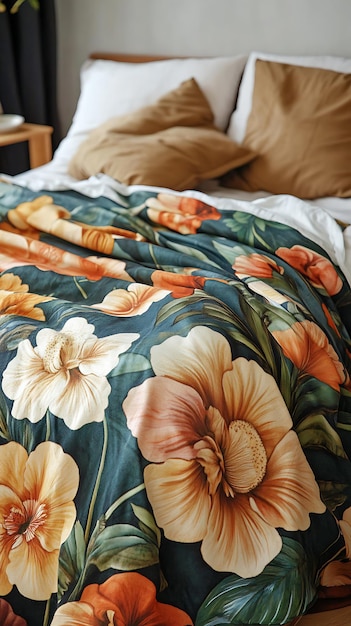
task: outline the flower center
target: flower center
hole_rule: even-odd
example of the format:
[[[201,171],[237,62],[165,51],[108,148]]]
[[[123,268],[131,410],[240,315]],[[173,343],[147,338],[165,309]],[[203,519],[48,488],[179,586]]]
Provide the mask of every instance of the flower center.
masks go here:
[[[224,449],[225,467],[225,475],[228,482],[233,488],[235,492],[242,493],[248,493],[258,486],[261,482],[266,472],[267,460],[266,452],[263,443],[259,434],[251,423],[241,420],[233,420],[229,427],[229,436]]]
[[[44,353],[42,357],[43,366],[46,372],[51,373],[55,373],[61,369],[63,365],[62,351],[69,342],[69,338],[63,333],[56,333],[54,337],[46,345]]]
[[[200,441],[196,443],[194,447],[197,452],[196,458],[203,468],[208,482],[210,495],[214,495],[220,484],[227,497],[234,497],[236,493],[248,493],[257,487],[262,481],[266,473],[267,455],[261,438],[256,429],[248,422],[241,420],[234,420],[224,432],[215,440],[213,436],[206,436]]]
[[[72,338],[69,334],[61,333],[56,333],[54,337],[46,344],[42,359],[43,367],[46,372],[54,374],[62,369],[71,370],[78,368],[81,361],[76,355],[72,355],[72,351],[70,348],[72,344]]]
[[[7,532],[7,534],[14,537],[13,548],[17,547],[24,539],[28,543],[34,538],[39,527],[43,525],[47,517],[46,505],[33,500],[27,500],[23,502],[23,509],[13,506],[4,521],[4,527]]]

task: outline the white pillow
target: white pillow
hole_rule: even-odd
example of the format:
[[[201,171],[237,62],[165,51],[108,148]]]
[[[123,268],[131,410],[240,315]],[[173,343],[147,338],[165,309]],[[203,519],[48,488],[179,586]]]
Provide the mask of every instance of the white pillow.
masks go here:
[[[112,117],[129,113],[154,102],[169,91],[177,87],[184,81],[194,77],[208,100],[214,115],[214,123],[221,130],[226,131],[230,117],[234,108],[239,84],[248,55],[231,57],[174,59],[140,63],[129,63],[104,60],[89,60],[84,63],[81,70],[81,92],[71,126],[67,134],[58,147],[54,155],[54,162],[66,163],[70,160],[90,131]]]
[[[271,54],[259,52],[252,52],[247,61],[239,89],[236,108],[231,117],[227,133],[230,138],[238,143],[242,143],[244,139],[246,130],[247,123],[251,110],[255,78],[255,64],[257,59],[308,67],[322,68],[344,73],[351,73],[351,59],[333,56],[288,56]]]

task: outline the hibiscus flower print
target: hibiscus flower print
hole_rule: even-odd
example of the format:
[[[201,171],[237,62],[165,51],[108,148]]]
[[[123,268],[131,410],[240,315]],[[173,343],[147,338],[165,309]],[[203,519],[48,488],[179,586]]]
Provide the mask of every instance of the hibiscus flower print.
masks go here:
[[[194,198],[164,193],[160,193],[156,198],[148,198],[146,202],[148,217],[155,223],[176,231],[183,234],[193,234],[197,232],[204,220],[219,220],[221,216],[218,210],[214,207]]]
[[[41,241],[22,235],[7,232],[5,233],[0,230],[0,271],[18,267],[32,265],[43,271],[53,271],[59,274],[70,276],[84,276],[91,280],[98,280],[104,275],[103,268],[97,263]]]
[[[16,357],[9,363],[3,375],[2,387],[5,394],[13,400],[12,415],[17,419],[27,418],[33,423],[38,422],[49,409],[55,416],[62,418],[70,429],[75,430],[87,423],[103,421],[111,388],[106,376],[117,364],[121,353],[125,352],[139,335],[134,333],[116,334],[99,339],[94,333],[94,326],[78,316],[67,321],[60,332],[46,327],[39,331],[36,338],[37,346],[32,346],[28,338],[19,343]]]
[[[83,590],[80,601],[65,604],[57,610],[51,623],[52,626],[109,626],[192,626],[193,622],[185,612],[176,607],[158,602],[156,598],[156,589],[154,584],[145,577],[137,573],[120,573],[112,576],[100,585],[92,583]]]
[[[314,287],[324,288],[327,293],[332,296],[338,293],[342,288],[342,281],[331,262],[323,256],[314,251],[299,245],[295,245],[290,248],[286,248],[282,247],[276,250],[276,254],[290,265],[296,269],[308,279]]]
[[[133,280],[129,274],[125,271],[126,263],[122,261],[113,258],[105,257],[93,256],[85,257],[85,261],[92,263],[99,269],[100,276],[104,276],[131,281]]]
[[[273,260],[265,255],[254,253],[246,255],[239,255],[232,266],[233,269],[239,278],[253,277],[260,278],[272,278],[274,272],[279,274],[283,274],[283,269]]]
[[[206,279],[205,277],[198,276],[184,273],[180,274],[160,270],[156,270],[150,275],[154,286],[168,290],[172,293],[172,298],[179,298],[194,294],[195,289],[203,290]]]
[[[128,317],[136,315],[140,315],[147,311],[153,303],[158,301],[169,295],[168,291],[137,283],[133,283],[125,289],[117,289],[113,290],[107,294],[101,303],[93,305],[92,306],[112,315],[123,316]]]
[[[57,591],[58,560],[60,547],[70,534],[76,517],[76,512],[73,500],[76,494],[79,482],[79,472],[75,461],[55,442],[42,442],[30,455],[19,443],[11,442],[1,446],[0,467],[0,594],[5,595],[11,591],[14,584],[23,596],[35,600],[45,600]]]
[[[39,238],[39,232],[37,228],[30,225],[28,219],[37,211],[43,207],[49,209],[53,204],[53,197],[44,195],[36,198],[30,201],[26,201],[17,205],[17,207],[8,211],[7,215],[8,221],[1,224],[1,229],[8,230],[11,232],[16,232],[21,231],[34,238]]]
[[[304,319],[304,321],[295,323],[290,327],[285,330],[280,330],[272,331],[272,334],[281,347],[284,353],[303,374],[308,374],[329,385],[338,392],[340,385],[348,381],[348,376],[334,349],[328,341],[327,337],[319,327],[313,322]]]
[[[46,297],[35,294],[28,293],[29,289],[28,285],[22,283],[20,278],[12,273],[4,274],[0,277],[0,315],[7,314],[11,314],[23,316],[38,320],[44,321],[45,317],[43,311],[35,305],[51,300],[51,297]]]
[[[130,391],[123,405],[129,428],[137,439],[142,454],[150,463],[143,471],[146,489],[156,520],[168,539],[179,542],[200,542],[203,559],[215,570],[235,573],[243,577],[256,577],[281,550],[282,540],[276,528],[283,528],[288,531],[306,530],[310,524],[309,513],[324,513],[325,507],[320,499],[319,490],[292,426],[292,421],[274,379],[255,362],[239,357],[233,361],[229,344],[221,334],[204,327],[195,327],[185,337],[175,336],[151,348],[151,362],[155,375]]]

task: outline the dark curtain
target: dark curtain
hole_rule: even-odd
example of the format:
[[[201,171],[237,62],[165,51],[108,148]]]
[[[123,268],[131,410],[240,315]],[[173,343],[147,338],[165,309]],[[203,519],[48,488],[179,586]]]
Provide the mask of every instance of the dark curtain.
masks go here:
[[[47,124],[54,127],[53,140],[53,150],[57,145],[60,137],[57,108],[56,85],[57,77],[55,0],[40,0],[40,10],[35,10],[26,1],[14,15],[9,10],[15,0],[3,0],[8,10],[0,14],[0,101],[4,113],[13,113],[23,115],[27,123]],[[0,171],[12,175],[29,169],[28,147],[26,143],[0,148]]]

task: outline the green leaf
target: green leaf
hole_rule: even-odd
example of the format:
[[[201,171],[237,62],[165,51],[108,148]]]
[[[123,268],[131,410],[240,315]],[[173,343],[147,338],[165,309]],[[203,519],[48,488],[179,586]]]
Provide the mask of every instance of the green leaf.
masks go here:
[[[180,299],[177,298],[163,305],[157,315],[157,324],[160,324],[166,320],[171,316],[176,316],[179,312],[184,311],[184,301],[181,297]],[[190,295],[187,299],[187,304],[193,304],[195,305],[202,300],[203,300],[209,297],[201,293],[201,297],[197,294]]]
[[[36,326],[32,324],[22,324],[15,327],[8,329],[6,326],[6,330],[0,331],[0,351],[9,351],[17,349],[20,342],[28,338],[31,333],[36,329]],[[4,320],[8,320],[8,316],[4,316]]]
[[[195,626],[223,626],[229,624],[268,624],[272,625],[283,624],[304,613],[316,597],[316,589],[313,583],[315,572],[310,563],[307,562],[307,556],[301,545],[289,538],[284,538],[281,552],[263,571],[260,575],[254,578],[244,579],[234,575],[227,577],[212,590],[200,608],[196,619]]]
[[[9,411],[3,395],[4,394],[0,394],[0,437],[1,437],[7,441],[11,439],[8,427]]]
[[[302,447],[320,447],[328,450],[336,455],[346,459],[348,458],[345,452],[340,438],[338,434],[323,415],[317,415],[319,414],[306,417],[296,428],[297,433]]]
[[[125,524],[117,524],[105,528],[97,537],[93,548],[89,556],[89,565],[93,564],[101,571],[111,568],[117,569],[125,571],[130,571],[150,566],[159,563],[158,546],[153,542],[147,534],[131,525]]]
[[[320,487],[321,497],[323,501],[329,510],[334,511],[345,503],[348,498],[349,486],[346,482],[345,484],[331,481],[318,481],[319,489]]]
[[[80,575],[84,568],[86,546],[84,538],[84,531],[79,521],[76,521],[70,535],[61,548],[59,559],[58,586],[58,598],[60,599],[67,590],[70,584],[78,581]]]
[[[140,523],[139,525],[141,530],[148,536],[150,537],[153,542],[160,546],[161,538],[161,534],[160,530],[157,525],[153,516],[148,510],[135,504],[131,504],[134,513]]]
[[[109,377],[114,376],[130,373],[146,371],[151,367],[150,363],[148,359],[142,355],[133,353],[134,354],[125,353],[120,355],[118,363],[116,367],[109,372]]]

